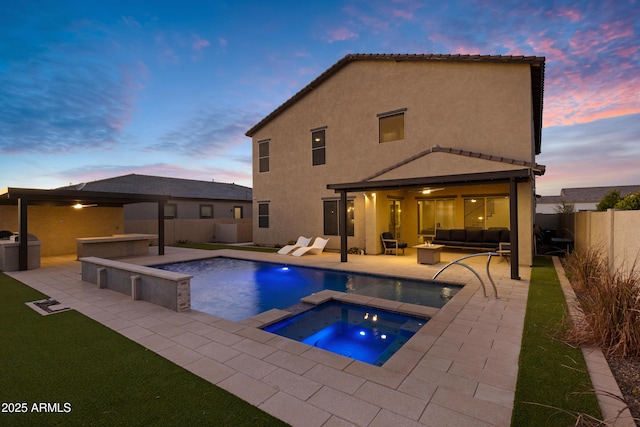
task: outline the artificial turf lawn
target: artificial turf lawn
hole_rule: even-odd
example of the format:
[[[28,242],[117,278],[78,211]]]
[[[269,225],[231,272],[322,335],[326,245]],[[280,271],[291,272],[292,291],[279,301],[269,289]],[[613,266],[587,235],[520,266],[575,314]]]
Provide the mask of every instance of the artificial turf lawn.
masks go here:
[[[575,424],[577,414],[584,413],[601,420],[601,414],[581,350],[570,346],[554,338],[560,324],[567,312],[566,302],[551,257],[535,257],[534,265],[532,269],[519,363],[519,368],[511,426],[567,426]]]
[[[231,394],[202,379],[93,320],[73,310],[43,317],[23,303],[47,297],[0,272],[0,405],[0,425],[34,425],[185,426],[214,425],[243,426],[281,426],[286,424]],[[40,403],[50,404],[48,409],[55,412],[37,412]],[[26,413],[16,413],[16,404],[23,410],[26,402]]]

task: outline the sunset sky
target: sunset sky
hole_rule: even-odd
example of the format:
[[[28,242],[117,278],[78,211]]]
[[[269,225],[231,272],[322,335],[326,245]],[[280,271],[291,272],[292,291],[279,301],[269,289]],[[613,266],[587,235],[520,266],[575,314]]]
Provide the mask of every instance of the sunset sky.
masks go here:
[[[538,179],[537,192],[542,195],[558,195],[561,188],[640,184],[640,0],[548,1],[483,0],[471,1],[414,0],[278,1],[118,1],[62,1],[0,0],[0,187],[52,188],[132,173],[237,183],[251,187],[251,141],[243,133],[347,53],[412,53],[534,55],[547,57],[546,67],[542,153],[535,161],[548,167],[545,175]]]

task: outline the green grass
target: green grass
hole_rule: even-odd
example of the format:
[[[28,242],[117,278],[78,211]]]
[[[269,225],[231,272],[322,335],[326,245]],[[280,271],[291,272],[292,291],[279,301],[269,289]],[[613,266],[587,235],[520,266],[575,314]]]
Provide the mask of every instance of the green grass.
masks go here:
[[[578,414],[586,414],[597,419],[602,419],[583,356],[579,348],[575,348],[553,338],[567,312],[566,303],[551,257],[536,257],[532,270],[519,364],[519,368],[512,421],[512,426],[562,426],[575,425]]]
[[[253,246],[244,246],[230,245],[211,243],[183,243],[181,244],[177,243],[172,246],[185,248],[211,250],[228,249],[249,251],[260,252],[277,252],[278,248],[263,247]]]
[[[76,311],[69,311],[43,317],[23,303],[40,299],[46,296],[0,272],[0,402],[6,411],[9,403],[27,403],[28,413],[12,413],[0,412],[0,425],[42,425],[177,426],[216,425],[243,426],[280,426],[285,424],[255,407],[178,366]],[[41,402],[60,405],[62,412],[48,413],[32,411],[33,405]]]

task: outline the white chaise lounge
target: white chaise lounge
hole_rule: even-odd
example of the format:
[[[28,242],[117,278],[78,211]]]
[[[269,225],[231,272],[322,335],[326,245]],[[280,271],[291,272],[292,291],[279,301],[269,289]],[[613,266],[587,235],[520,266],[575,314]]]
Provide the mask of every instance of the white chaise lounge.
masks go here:
[[[292,256],[301,256],[307,253],[312,254],[320,254],[324,249],[329,240],[330,239],[325,239],[317,237],[314,242],[312,246],[301,247],[292,252]]]
[[[279,254],[286,255],[296,249],[309,246],[310,242],[311,242],[312,238],[307,238],[303,236],[299,236],[295,244],[291,245],[286,245],[281,248],[277,253]]]

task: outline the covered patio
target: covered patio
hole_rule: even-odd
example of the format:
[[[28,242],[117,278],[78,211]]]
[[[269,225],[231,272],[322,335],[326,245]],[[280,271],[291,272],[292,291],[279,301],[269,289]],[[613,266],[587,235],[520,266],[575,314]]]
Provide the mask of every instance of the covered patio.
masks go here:
[[[508,228],[510,232],[511,251],[510,278],[516,280],[520,280],[520,265],[522,261],[519,250],[525,245],[531,246],[533,241],[532,237],[533,231],[529,224],[532,220],[533,214],[533,207],[531,203],[530,184],[534,179],[534,175],[543,173],[544,167],[533,168],[529,167],[521,169],[458,175],[383,180],[369,180],[360,182],[329,184],[327,188],[333,190],[340,195],[339,211],[340,255],[341,262],[348,262],[348,239],[347,224],[349,220],[347,202],[349,195],[364,193],[365,199],[366,236],[370,240],[376,240],[382,231],[388,231],[386,221],[378,220],[376,214],[371,212],[377,208],[370,206],[366,206],[368,194],[375,198],[376,193],[396,191],[414,192],[426,188],[474,186],[473,194],[487,194],[487,188],[501,186],[507,190],[505,194],[509,200],[509,213]],[[529,250],[525,259],[531,258],[533,252]],[[527,221],[520,221],[524,217]],[[524,263],[530,265],[529,260]]]
[[[19,271],[27,270],[29,265],[28,254],[28,239],[30,227],[30,222],[33,218],[29,208],[34,206],[49,207],[65,207],[70,209],[99,208],[118,208],[130,203],[153,202],[157,203],[158,243],[158,255],[163,255],[165,248],[164,225],[164,206],[169,197],[165,196],[138,194],[99,192],[76,190],[54,190],[19,188],[6,188],[0,191],[0,206],[17,206],[18,242],[19,242],[18,257]],[[46,222],[48,227],[55,235],[55,229],[67,220],[74,221],[70,218],[38,218],[41,223]],[[91,237],[89,236],[75,236],[79,237]],[[66,236],[58,236],[63,239]]]

